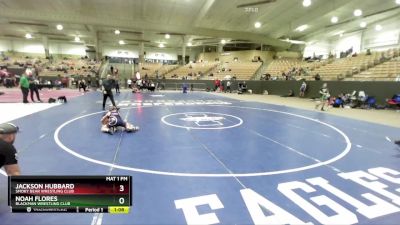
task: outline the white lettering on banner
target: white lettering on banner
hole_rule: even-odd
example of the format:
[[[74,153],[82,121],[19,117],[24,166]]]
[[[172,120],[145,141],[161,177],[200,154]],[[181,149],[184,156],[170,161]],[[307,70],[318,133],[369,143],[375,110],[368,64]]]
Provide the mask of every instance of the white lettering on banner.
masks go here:
[[[195,225],[196,224],[215,224],[219,223],[219,220],[215,214],[216,213],[211,213],[200,215],[196,207],[200,205],[209,205],[212,210],[220,209],[224,207],[220,200],[216,194],[207,195],[203,196],[184,199],[179,200],[175,200],[175,205],[177,209],[182,209],[187,223],[188,225],[191,224]]]
[[[330,184],[329,181],[321,177],[317,177],[306,179],[309,184],[299,181],[295,181],[278,184],[277,189],[290,200],[297,205],[321,224],[354,224],[358,222],[356,212],[369,219],[373,219],[387,215],[400,212],[400,208],[396,204],[400,205],[400,197],[393,193],[387,190],[388,186],[376,180],[381,179],[397,185],[393,187],[397,192],[400,192],[399,186],[400,182],[399,178],[400,172],[388,168],[380,167],[368,169],[369,173],[362,171],[357,171],[337,174],[342,178],[353,181],[356,183],[392,200],[393,204],[385,199],[377,196],[371,193],[366,193],[360,194],[363,198],[370,201],[366,204]],[[272,202],[265,197],[260,195],[251,189],[246,188],[239,191],[253,221],[255,225],[262,224],[314,224],[311,222],[305,222],[291,213]],[[197,210],[196,206],[208,204],[212,210],[225,208],[216,194],[202,196],[178,200],[175,200],[176,209],[182,209],[186,220],[187,224],[215,224],[220,222],[215,213],[202,214],[201,216]],[[310,185],[317,186],[330,193],[334,196],[354,207],[355,211],[351,211],[333,200],[324,195],[309,198],[310,200],[305,199],[293,190],[299,189],[307,193],[318,192]],[[337,214],[331,216],[327,215],[312,203],[312,202],[319,206],[326,206]],[[268,216],[264,212],[269,212]]]
[[[297,181],[282,183],[278,185],[278,190],[286,196],[292,201],[321,223],[324,224],[354,224],[358,222],[356,215],[331,199],[323,195],[318,196],[310,198],[313,202],[320,206],[324,205],[330,208],[338,214],[331,216],[327,215],[321,211],[316,207],[293,191],[296,189],[300,189],[308,193],[317,191],[307,184],[302,182]]]
[[[242,189],[240,192],[253,221],[255,225],[274,224],[313,224],[311,223],[306,223],[302,221],[273,203],[267,199],[250,189]],[[273,215],[265,215],[261,207],[271,212]]]
[[[382,195],[392,200],[392,202],[398,205],[400,205],[400,196],[396,195],[384,189],[388,187],[388,186],[378,181],[378,177],[376,177],[370,174],[363,171],[356,171],[352,172],[344,173],[337,174],[340,176],[346,179],[352,180],[353,181],[365,187]],[[365,178],[373,181],[367,181],[362,178]]]
[[[399,213],[400,209],[394,205],[389,203],[378,197],[369,193],[362,194],[363,197],[376,204],[369,206],[367,205],[335,187],[330,184],[328,180],[320,177],[315,177],[317,178],[306,179],[306,181],[315,186],[319,186],[329,192],[355,207],[359,213],[370,219],[397,212]]]

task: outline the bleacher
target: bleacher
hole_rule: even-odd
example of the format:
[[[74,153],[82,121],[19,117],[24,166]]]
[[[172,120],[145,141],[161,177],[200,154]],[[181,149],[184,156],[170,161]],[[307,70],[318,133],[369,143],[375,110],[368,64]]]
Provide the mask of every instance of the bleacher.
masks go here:
[[[12,70],[15,68],[25,68],[29,67],[34,68],[38,70],[40,76],[49,76],[47,77],[55,76],[76,75],[80,76],[95,75],[98,71],[100,66],[100,62],[96,62],[88,59],[61,59],[63,60],[55,59],[51,60],[41,57],[37,57],[14,55],[8,55],[3,58],[0,62],[0,67],[7,67],[8,70]]]
[[[203,79],[217,79],[223,80],[226,76],[235,77],[239,80],[250,80],[263,63],[259,62],[237,62],[233,61],[235,62],[222,63],[217,66],[208,74],[213,74],[213,76],[209,76],[205,75]]]
[[[399,49],[391,49],[381,52],[372,52],[371,54],[361,53],[352,57],[350,56],[345,58],[324,60],[320,61],[308,62],[297,59],[283,59],[273,60],[268,66],[264,72],[281,79],[282,73],[288,74],[293,68],[297,69],[302,68],[309,76],[294,77],[297,79],[303,78],[307,80],[313,80],[315,75],[319,74],[322,80],[342,80],[351,81],[355,80],[359,81],[370,80],[393,80],[399,73],[398,68],[396,63],[397,59],[387,62],[386,61],[399,56]]]
[[[365,53],[358,55],[354,57],[349,57],[337,59],[332,62],[314,70],[311,75],[319,74],[322,80],[338,80],[343,79],[347,77],[351,77],[354,74],[358,73],[367,69],[379,63],[379,52],[375,52],[370,55],[366,55]]]
[[[65,75],[69,76],[73,75],[80,76],[89,76],[87,75],[95,76],[99,69],[101,63],[86,59],[66,59],[64,60],[55,60],[54,59],[52,63],[49,63],[44,67],[40,73],[41,76],[59,76],[57,75],[65,76]]]
[[[147,74],[149,78],[153,79],[156,78],[156,74],[158,74],[159,78],[163,75],[178,67],[178,65],[172,65],[157,63],[142,63],[144,64],[139,64],[139,70],[140,74],[144,76]]]
[[[146,73],[148,76],[149,77],[155,77],[155,74],[157,70],[158,72],[163,65],[160,63],[139,63],[139,70],[140,74],[144,76]]]
[[[328,60],[317,61],[313,61],[309,62],[294,58],[283,58],[285,59],[280,59],[274,60],[268,65],[265,71],[262,72],[265,74],[269,74],[272,76],[270,77],[275,77],[278,79],[283,79],[282,77],[282,73],[289,74],[293,69],[294,68],[297,72],[301,68],[303,72],[300,76],[305,79],[311,79],[311,71],[313,71],[327,64]],[[300,77],[296,77],[296,79],[300,79]],[[309,75],[310,76],[305,76],[305,75]]]
[[[172,65],[166,64],[164,65],[160,68],[159,68],[158,72],[159,76],[165,75],[166,74],[175,69],[179,67],[179,65],[174,64]]]
[[[352,81],[394,81],[397,76],[400,75],[400,58],[397,53],[397,57],[385,62],[370,69],[362,72],[359,74],[357,74],[350,78],[346,78],[345,80]]]
[[[207,73],[212,69],[217,66],[217,63],[214,63],[200,62],[198,63],[191,63],[187,64],[184,66],[178,67],[178,68],[167,73],[166,76],[168,78],[173,78],[180,79],[189,75],[190,74],[193,76],[191,77],[195,76],[200,73],[203,74]],[[176,75],[176,77],[172,77],[175,75]]]

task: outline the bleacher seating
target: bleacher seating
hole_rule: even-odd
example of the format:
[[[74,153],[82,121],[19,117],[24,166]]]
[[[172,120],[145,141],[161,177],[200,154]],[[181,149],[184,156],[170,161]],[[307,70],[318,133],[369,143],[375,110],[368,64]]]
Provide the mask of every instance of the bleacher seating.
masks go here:
[[[213,74],[213,76],[205,76],[204,79],[218,79],[222,80],[226,77],[228,76],[233,77],[235,76],[237,80],[247,80],[251,79],[256,72],[260,67],[263,64],[260,62],[237,62],[233,61],[235,62],[221,63],[208,74]]]
[[[45,68],[44,67],[40,73],[41,76],[56,76],[60,75],[62,76],[66,75],[69,76],[73,75],[82,76],[89,76],[87,75],[95,76],[98,71],[100,67],[100,62],[96,62],[91,60],[85,59],[69,59],[65,60],[54,60],[52,63],[48,63]]]
[[[217,66],[217,63],[213,63],[201,62],[199,63],[190,63],[184,66],[178,67],[178,68],[167,73],[166,76],[168,78],[175,78],[180,79],[189,75],[190,73],[192,76],[193,77],[200,73],[203,74],[207,73],[208,72],[212,69]],[[173,77],[175,75],[178,77]]]
[[[157,74],[158,74],[159,77],[157,78],[161,78],[162,76],[163,75],[178,67],[178,65],[172,65],[157,63],[145,63],[143,64],[139,64],[139,70],[140,74],[144,76],[147,74],[149,78],[153,78],[152,79],[156,78]]]
[[[269,74],[276,77],[281,78],[282,73],[286,74],[290,71],[294,69],[292,68],[298,69],[302,68],[306,73],[310,73],[312,71],[321,67],[322,66],[327,64],[328,62],[327,60],[319,61],[308,62],[306,61],[301,61],[300,59],[292,58],[287,58],[283,59],[280,59],[274,60],[268,65],[266,69],[263,73],[265,74]]]
[[[55,76],[62,75],[60,76],[68,75],[79,75],[85,76],[90,75],[94,75],[97,73],[100,66],[100,62],[96,62],[92,60],[86,59],[56,59],[50,60],[43,57],[32,57],[16,55],[11,55],[3,57],[0,63],[0,67],[7,67],[8,69],[17,68],[23,68],[28,67],[34,68],[38,70],[40,76]]]
[[[272,61],[264,72],[281,79],[282,72],[286,74],[294,68],[301,68],[309,74],[309,76],[296,77],[296,79],[303,79],[312,80],[316,74],[319,74],[322,80],[346,80],[350,81],[355,80],[393,80],[399,73],[395,64],[395,62],[384,62],[398,56],[399,56],[399,49],[391,49],[381,52],[372,52],[371,54],[361,53],[352,57],[350,56],[345,58],[317,61],[309,63],[298,59],[280,59]]]
[[[333,62],[321,67],[314,70],[312,75],[320,74],[322,80],[334,80],[343,79],[347,77],[351,77],[352,75],[360,72],[379,63],[379,53],[375,52],[370,55],[360,54],[354,57],[348,57],[334,60]]]
[[[150,77],[155,77],[155,75],[156,71],[160,71],[159,70],[163,65],[160,63],[141,63],[137,66],[139,66],[139,70],[140,74],[144,76],[146,74]]]
[[[345,80],[358,81],[394,81],[397,76],[400,75],[400,58],[397,53],[397,55],[397,57],[385,62],[370,69],[362,72],[359,74],[354,75],[352,78],[348,78]],[[393,54],[394,57],[396,54]]]

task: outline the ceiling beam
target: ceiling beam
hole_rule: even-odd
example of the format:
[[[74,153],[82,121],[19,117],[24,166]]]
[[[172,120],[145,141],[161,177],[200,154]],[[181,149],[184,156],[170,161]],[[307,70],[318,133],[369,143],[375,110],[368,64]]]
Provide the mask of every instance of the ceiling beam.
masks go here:
[[[202,20],[212,6],[214,4],[215,0],[207,0],[204,4],[199,13],[195,19],[193,23],[195,27],[199,26],[200,21]]]
[[[289,48],[291,44],[265,35],[246,32],[242,32],[219,30],[189,26],[179,26],[155,23],[135,20],[136,21],[129,20],[110,18],[107,19],[82,15],[74,13],[70,14],[66,13],[49,14],[39,13],[32,11],[16,9],[8,9],[0,8],[0,15],[5,18],[20,19],[43,21],[50,23],[54,21],[58,21],[63,23],[82,24],[82,20],[86,25],[100,26],[115,27],[135,30],[136,31],[141,31],[177,33],[182,33],[188,35],[210,36],[220,38],[224,38],[243,39],[258,43],[269,45],[282,48]]]

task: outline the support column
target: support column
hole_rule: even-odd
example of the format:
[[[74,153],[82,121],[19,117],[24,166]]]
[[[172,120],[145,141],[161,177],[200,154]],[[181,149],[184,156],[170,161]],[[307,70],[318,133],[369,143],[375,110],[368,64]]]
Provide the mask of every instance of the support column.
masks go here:
[[[102,50],[100,44],[99,35],[99,31],[97,31],[95,35],[95,41],[94,39],[95,44],[96,56],[96,60],[99,61],[101,60],[102,56]]]
[[[223,51],[223,44],[219,43],[221,44],[218,44],[217,52],[220,53],[224,52]]]
[[[186,36],[183,36],[182,39],[183,44],[182,45],[182,65],[185,65],[186,64],[185,60],[186,54]]]
[[[145,58],[144,43],[145,42],[140,42],[139,49],[139,63],[143,63],[146,61],[144,60]]]
[[[45,52],[45,56],[46,58],[50,57],[49,50],[48,38],[47,36],[43,36],[42,39],[42,43],[44,47]]]

